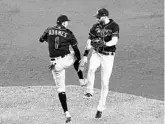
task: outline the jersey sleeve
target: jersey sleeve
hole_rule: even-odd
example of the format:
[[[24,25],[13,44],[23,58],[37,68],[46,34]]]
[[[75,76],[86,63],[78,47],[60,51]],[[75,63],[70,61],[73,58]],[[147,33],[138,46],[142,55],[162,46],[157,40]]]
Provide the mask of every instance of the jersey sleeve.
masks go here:
[[[94,26],[90,29],[89,33],[89,37],[87,37],[91,40],[95,39],[96,38],[96,34],[95,31],[96,25],[92,25]]]
[[[41,42],[47,41],[49,28],[47,28],[41,36],[39,40]]]
[[[70,44],[72,45],[70,46],[74,46],[78,44],[77,40],[73,33],[70,31],[69,32],[69,36],[68,36]]]
[[[119,39],[119,25],[116,23],[114,23],[112,33],[112,37],[115,36],[117,36]]]

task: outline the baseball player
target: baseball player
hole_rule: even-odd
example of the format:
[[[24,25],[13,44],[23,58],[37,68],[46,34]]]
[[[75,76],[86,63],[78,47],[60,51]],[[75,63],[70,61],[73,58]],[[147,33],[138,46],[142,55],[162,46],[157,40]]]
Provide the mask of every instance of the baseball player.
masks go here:
[[[99,10],[98,10],[96,15],[95,16],[98,22],[99,23],[94,24],[92,28],[90,29],[89,36],[84,54],[81,60],[80,64],[80,68],[84,66],[85,63],[87,63],[87,56],[91,48],[92,49],[93,49],[90,60],[87,77],[88,80],[87,89],[84,97],[87,98],[91,98],[93,95],[93,91],[95,76],[96,69],[100,66],[101,66],[101,94],[98,106],[97,107],[97,111],[95,116],[96,118],[100,118],[102,116],[102,112],[105,108],[106,103],[106,99],[108,92],[109,85],[109,81],[112,71],[114,60],[116,48],[116,45],[118,41],[119,37],[119,26],[114,20],[109,18],[109,13],[107,9],[103,8]]]
[[[68,110],[67,104],[67,100],[65,90],[65,69],[73,65],[78,75],[80,83],[82,86],[85,80],[83,77],[83,74],[81,70],[79,71],[78,72],[79,62],[81,58],[80,52],[78,48],[78,43],[73,33],[67,28],[68,24],[69,20],[70,21],[66,15],[60,15],[57,19],[57,25],[52,27],[47,28],[43,34],[40,38],[39,41],[42,42],[46,41],[48,44],[49,53],[50,59],[50,69],[51,69],[54,80],[57,87],[58,95],[62,107],[66,117],[66,123],[70,122],[71,120],[71,116]],[[74,52],[69,50],[69,48],[70,44],[74,51]]]

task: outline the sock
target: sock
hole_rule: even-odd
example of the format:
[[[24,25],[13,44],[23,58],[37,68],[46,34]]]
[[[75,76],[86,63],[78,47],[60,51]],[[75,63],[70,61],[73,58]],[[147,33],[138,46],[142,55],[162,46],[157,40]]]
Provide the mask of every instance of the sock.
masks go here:
[[[60,101],[64,112],[64,114],[67,110],[68,112],[67,101],[67,100],[65,92],[62,92],[58,94],[59,98]]]

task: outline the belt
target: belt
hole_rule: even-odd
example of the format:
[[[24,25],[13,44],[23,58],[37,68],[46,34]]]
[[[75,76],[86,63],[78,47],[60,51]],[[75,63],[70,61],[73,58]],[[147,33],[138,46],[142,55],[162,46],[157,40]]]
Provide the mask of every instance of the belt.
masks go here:
[[[107,51],[101,50],[96,50],[96,49],[94,50],[101,54],[106,55],[114,55],[114,52]]]
[[[67,55],[69,54],[65,54],[57,57],[51,57],[50,60],[53,61],[57,60],[61,58],[63,58]]]
[[[106,55],[114,55],[114,52],[110,52],[102,51],[97,51],[101,54]]]

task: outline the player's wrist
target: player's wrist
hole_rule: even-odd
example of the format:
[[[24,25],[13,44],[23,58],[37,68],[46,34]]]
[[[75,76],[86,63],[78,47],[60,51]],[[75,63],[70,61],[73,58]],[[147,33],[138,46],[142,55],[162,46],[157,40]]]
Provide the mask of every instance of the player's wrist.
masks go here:
[[[86,64],[88,60],[87,56],[83,56],[80,62],[82,63],[79,65],[84,66],[85,62]]]
[[[90,50],[86,49],[84,52],[83,56],[87,57],[88,55]]]
[[[44,41],[44,40],[40,38],[39,41],[39,42],[43,43]]]
[[[83,59],[87,59],[87,56],[83,56]]]

